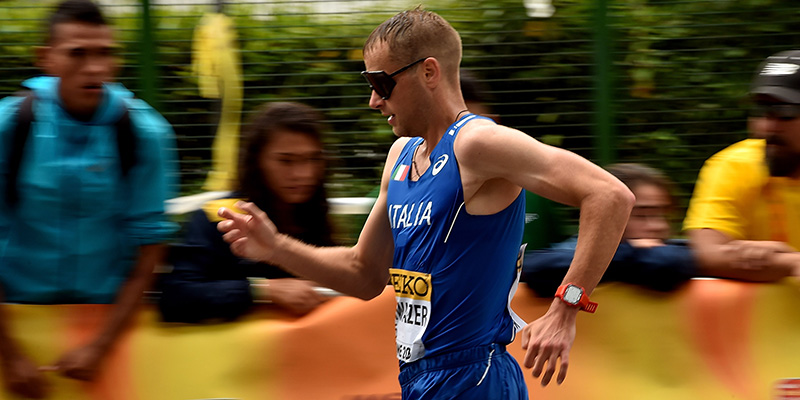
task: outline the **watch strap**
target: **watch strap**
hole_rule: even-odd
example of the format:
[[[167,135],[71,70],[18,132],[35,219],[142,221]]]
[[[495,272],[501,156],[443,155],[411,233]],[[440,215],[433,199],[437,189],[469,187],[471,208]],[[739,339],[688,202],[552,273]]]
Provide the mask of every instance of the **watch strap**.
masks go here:
[[[582,310],[591,313],[595,313],[598,306],[598,304],[589,300],[589,297],[586,293],[585,289],[582,287],[573,283],[568,283],[559,286],[556,292],[555,296],[561,299],[565,303],[573,307],[577,307]],[[568,287],[571,286],[580,289],[581,293],[581,298],[579,299],[577,304],[573,304],[565,300],[564,296]]]
[[[581,304],[581,309],[584,311],[591,313],[595,313],[595,312],[597,308],[598,304],[594,302],[588,301],[588,296],[584,295],[585,303],[586,304]]]

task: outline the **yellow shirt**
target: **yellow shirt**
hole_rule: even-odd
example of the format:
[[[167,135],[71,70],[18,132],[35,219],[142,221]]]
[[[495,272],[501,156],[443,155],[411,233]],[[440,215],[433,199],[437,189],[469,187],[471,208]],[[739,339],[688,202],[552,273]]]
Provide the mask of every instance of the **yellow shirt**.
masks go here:
[[[770,177],[764,160],[765,150],[765,140],[748,139],[732,145],[714,155],[706,161],[699,174],[684,224],[684,230],[708,228],[722,232],[737,240],[774,240],[786,242],[795,248],[800,250],[800,180],[785,178]]]

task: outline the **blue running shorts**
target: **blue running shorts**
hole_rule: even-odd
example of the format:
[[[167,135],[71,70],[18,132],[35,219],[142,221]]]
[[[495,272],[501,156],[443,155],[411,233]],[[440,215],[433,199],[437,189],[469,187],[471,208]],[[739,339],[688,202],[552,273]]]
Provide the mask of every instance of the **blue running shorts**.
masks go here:
[[[493,344],[472,349],[444,354],[402,365],[399,377],[403,400],[447,400],[451,399],[466,400],[528,400],[528,392],[521,369],[516,361],[506,350],[505,345]]]

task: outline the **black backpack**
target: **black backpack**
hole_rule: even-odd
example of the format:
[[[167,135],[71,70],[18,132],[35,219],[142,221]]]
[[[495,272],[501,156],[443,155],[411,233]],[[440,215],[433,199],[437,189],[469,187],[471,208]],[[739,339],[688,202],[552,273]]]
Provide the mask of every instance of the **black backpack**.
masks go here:
[[[19,94],[24,97],[17,112],[16,124],[8,151],[8,172],[5,190],[5,197],[7,204],[11,207],[15,206],[19,200],[17,185],[17,179],[22,161],[24,147],[31,130],[31,125],[34,120],[33,103],[35,96],[31,90]],[[135,163],[136,142],[128,109],[126,107],[121,117],[115,124],[117,143],[117,148],[120,161],[121,171],[123,178],[127,177],[129,171]]]

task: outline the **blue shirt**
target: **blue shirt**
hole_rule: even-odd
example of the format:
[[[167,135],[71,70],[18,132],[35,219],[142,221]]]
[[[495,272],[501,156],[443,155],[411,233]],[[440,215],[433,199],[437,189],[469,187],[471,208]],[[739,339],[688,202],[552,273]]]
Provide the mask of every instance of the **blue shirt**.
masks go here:
[[[91,120],[84,122],[74,119],[63,109],[58,93],[59,79],[54,77],[37,77],[23,83],[36,94],[33,105],[34,119],[25,146],[17,182],[19,201],[13,208],[5,203],[5,195],[0,201],[0,277],[6,301],[24,303],[113,303],[121,285],[128,277],[138,246],[163,242],[175,230],[164,214],[164,202],[171,194],[174,171],[174,140],[171,127],[158,113],[119,84],[104,84],[102,101]],[[0,101],[0,186],[5,191],[8,164],[7,153],[17,120],[16,112],[21,102],[21,97],[10,97]],[[124,111],[128,107],[136,145],[135,163],[126,177],[122,177],[114,125]]]
[[[496,343],[507,344],[513,340],[515,332],[523,322],[510,310],[509,303],[516,287],[519,268],[517,261],[523,231],[525,200],[523,190],[505,210],[491,215],[470,215],[465,209],[461,177],[453,150],[453,143],[461,127],[478,116],[470,114],[451,126],[430,154],[431,165],[417,182],[409,178],[414,151],[422,142],[422,138],[413,138],[404,147],[394,167],[388,190],[388,210],[395,248],[391,278],[397,297],[396,321],[397,355],[401,361],[410,362],[437,354]]]

